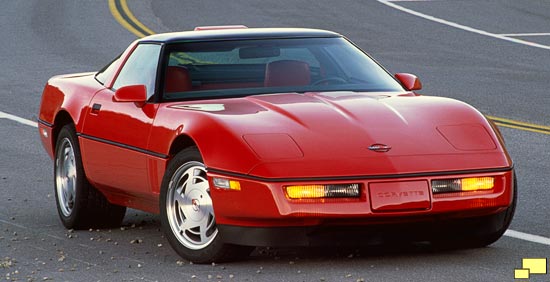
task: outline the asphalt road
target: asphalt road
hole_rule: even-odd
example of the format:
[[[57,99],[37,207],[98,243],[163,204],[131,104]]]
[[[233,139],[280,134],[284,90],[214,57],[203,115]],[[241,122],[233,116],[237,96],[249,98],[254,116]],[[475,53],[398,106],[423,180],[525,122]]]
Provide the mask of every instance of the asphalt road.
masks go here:
[[[381,246],[358,250],[306,249],[259,249],[248,260],[216,265],[192,265],[178,257],[161,235],[158,217],[133,210],[128,211],[122,229],[69,232],[58,221],[53,194],[52,163],[40,146],[36,128],[7,119],[0,120],[0,280],[35,281],[375,281],[514,281],[514,268],[521,268],[522,258],[550,258],[550,246],[506,236],[488,248],[456,251],[434,251],[424,246]],[[550,50],[509,41],[488,34],[502,35],[550,46],[550,17],[550,2],[533,0],[451,1],[397,1],[392,4],[473,29],[469,31],[414,15],[376,1],[185,1],[151,1],[129,2],[130,9],[139,20],[155,32],[188,30],[200,25],[242,24],[254,27],[309,27],[333,30],[344,34],[365,49],[392,72],[410,72],[420,76],[424,85],[423,94],[451,97],[468,102],[489,115],[550,126],[550,96],[547,89],[550,76]],[[36,121],[42,87],[49,77],[57,74],[99,70],[137,37],[120,25],[112,16],[107,1],[41,1],[1,1],[0,6],[0,100],[0,111]],[[519,201],[511,230],[550,238],[549,192],[550,174],[550,135],[507,128],[501,128],[514,161],[519,181]],[[548,275],[531,275],[530,281],[548,281]]]

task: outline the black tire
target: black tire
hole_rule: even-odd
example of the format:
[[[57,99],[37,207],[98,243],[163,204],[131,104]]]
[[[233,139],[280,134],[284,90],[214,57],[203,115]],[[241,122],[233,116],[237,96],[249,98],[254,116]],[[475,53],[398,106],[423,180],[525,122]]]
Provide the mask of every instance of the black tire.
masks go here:
[[[449,226],[449,230],[453,230],[451,234],[446,234],[439,238],[433,241],[434,245],[440,249],[473,248],[480,248],[490,245],[500,239],[508,228],[514,216],[517,200],[517,180],[514,172],[513,191],[512,201],[509,207],[504,211],[494,215],[478,218],[468,219],[455,226]],[[446,236],[448,236],[444,239],[440,239]]]
[[[67,124],[59,132],[56,143],[54,163],[54,186],[57,210],[60,218],[64,226],[69,229],[81,229],[111,227],[119,226],[123,219],[126,211],[126,207],[115,205],[108,202],[107,199],[88,182],[84,172],[78,140],[76,136],[76,131],[73,124]]]
[[[168,165],[162,183],[160,197],[160,209],[162,228],[169,242],[175,251],[183,258],[196,263],[207,263],[227,261],[248,256],[253,249],[252,247],[238,246],[224,243],[221,239],[216,224],[205,167],[200,153],[196,147],[188,147],[175,155]]]

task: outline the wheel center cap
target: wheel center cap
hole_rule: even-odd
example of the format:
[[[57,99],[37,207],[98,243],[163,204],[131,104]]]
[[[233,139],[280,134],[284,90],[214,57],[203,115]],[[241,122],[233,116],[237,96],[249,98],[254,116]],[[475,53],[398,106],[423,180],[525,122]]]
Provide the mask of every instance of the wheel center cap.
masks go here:
[[[192,209],[197,212],[198,210],[199,212],[200,207],[200,203],[198,199],[192,199]]]

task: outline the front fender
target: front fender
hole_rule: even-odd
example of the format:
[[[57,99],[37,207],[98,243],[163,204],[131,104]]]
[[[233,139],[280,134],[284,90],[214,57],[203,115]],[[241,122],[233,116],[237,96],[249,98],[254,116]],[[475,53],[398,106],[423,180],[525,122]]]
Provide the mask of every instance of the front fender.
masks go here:
[[[155,119],[149,144],[149,150],[170,156],[170,150],[174,143],[180,136],[184,135],[188,136],[187,140],[192,140],[201,153],[204,163],[208,168],[243,174],[247,174],[252,168],[260,163],[259,159],[243,140],[243,137],[233,131],[215,118],[209,115],[199,111],[175,109],[167,107],[162,107],[159,111]]]

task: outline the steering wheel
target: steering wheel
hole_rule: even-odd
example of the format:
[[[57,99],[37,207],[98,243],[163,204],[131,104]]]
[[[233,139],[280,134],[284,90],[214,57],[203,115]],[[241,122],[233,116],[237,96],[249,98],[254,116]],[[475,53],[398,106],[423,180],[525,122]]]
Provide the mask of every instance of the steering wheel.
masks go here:
[[[340,77],[334,76],[328,76],[330,77],[323,78],[318,80],[311,83],[313,85],[318,85],[323,83],[327,83],[332,82],[339,84],[347,83],[347,80],[344,79]]]

